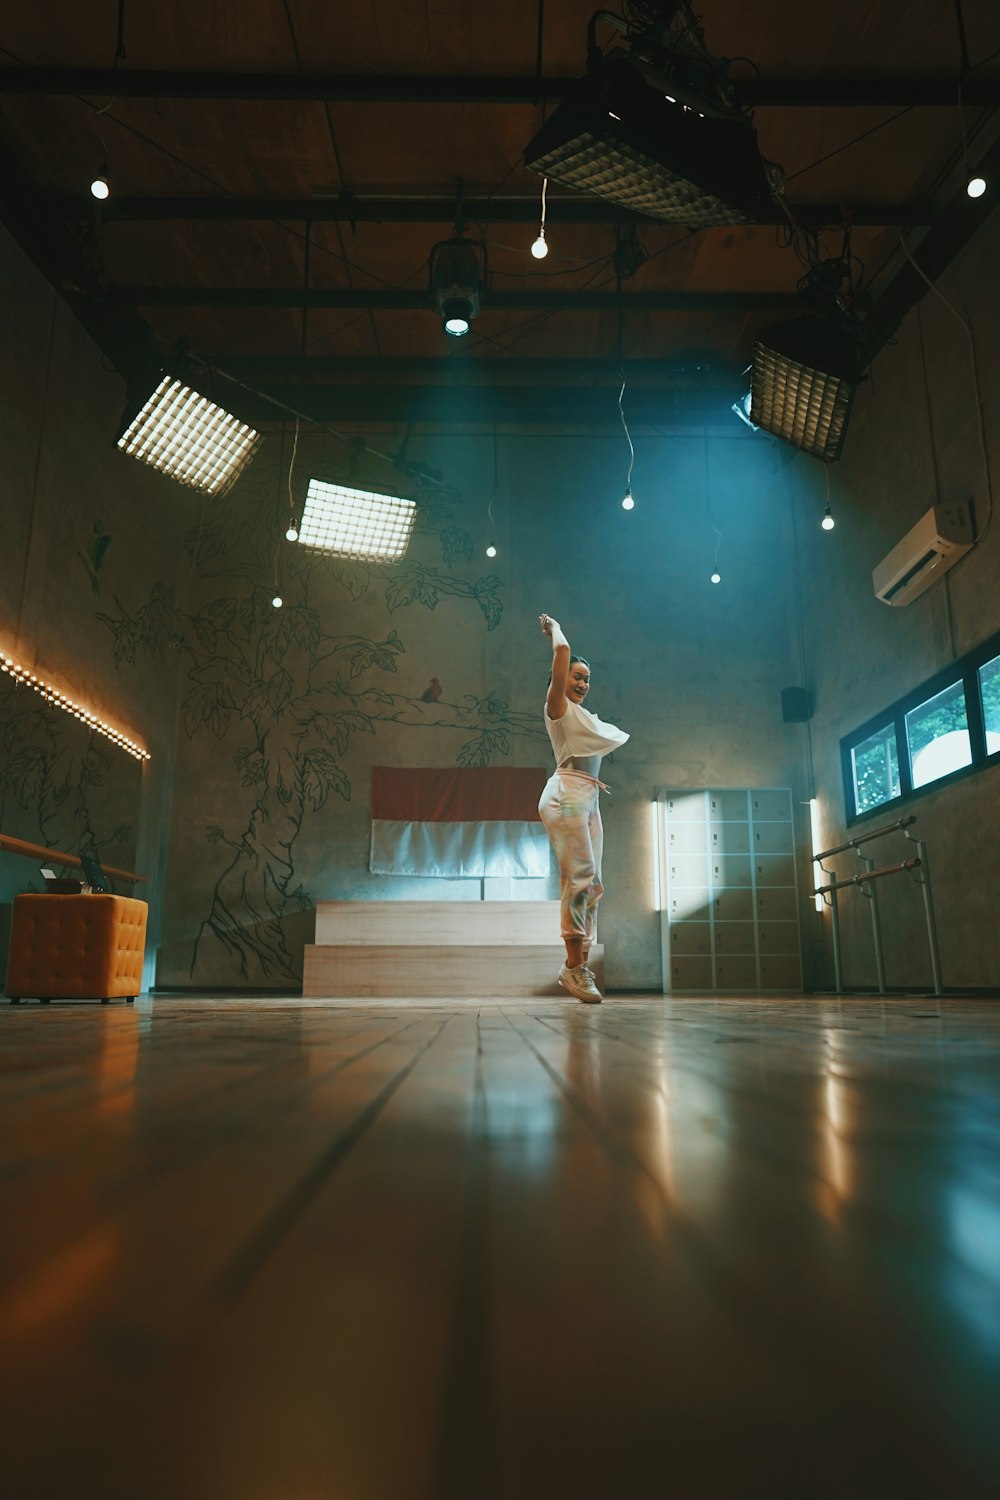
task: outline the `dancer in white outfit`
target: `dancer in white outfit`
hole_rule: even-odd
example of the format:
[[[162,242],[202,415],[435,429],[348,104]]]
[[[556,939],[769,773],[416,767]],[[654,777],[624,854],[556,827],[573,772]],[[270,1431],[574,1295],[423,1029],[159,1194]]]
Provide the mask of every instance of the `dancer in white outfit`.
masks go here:
[[[559,976],[560,985],[585,1003],[600,1003],[602,997],[587,961],[595,933],[596,908],[603,891],[601,872],[604,836],[598,797],[604,785],[599,779],[602,756],[623,745],[630,736],[581,707],[590,687],[590,665],[581,657],[573,656],[560,624],[544,613],[539,618],[543,633],[552,640],[552,673],[545,704],[545,725],[556,756],[557,769],[543,790],[538,809],[559,864],[561,929],[567,957]]]

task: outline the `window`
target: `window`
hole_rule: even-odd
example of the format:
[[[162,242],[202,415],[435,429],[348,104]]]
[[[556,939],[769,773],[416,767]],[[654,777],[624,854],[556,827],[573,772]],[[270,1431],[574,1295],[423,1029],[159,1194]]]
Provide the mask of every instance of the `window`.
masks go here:
[[[993,754],[1000,750],[1000,656],[995,656],[978,669],[979,689],[983,715],[987,755]]]
[[[867,812],[900,795],[899,767],[895,726],[890,722],[851,750],[855,805],[858,813]]]
[[[907,744],[910,760],[912,786],[916,788],[927,784],[970,764],[972,757],[964,685],[961,679],[905,714]]]
[[[1000,635],[996,635],[842,739],[841,746],[848,823],[994,764],[1000,764]]]

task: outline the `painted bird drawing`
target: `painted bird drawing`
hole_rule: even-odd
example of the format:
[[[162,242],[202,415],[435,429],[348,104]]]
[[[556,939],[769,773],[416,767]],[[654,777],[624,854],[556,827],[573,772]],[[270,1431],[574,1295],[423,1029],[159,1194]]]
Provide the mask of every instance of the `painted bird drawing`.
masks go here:
[[[422,694],[420,699],[424,702],[435,702],[440,699],[442,692],[442,688],[439,678],[435,676],[431,678],[429,684]]]
[[[101,585],[99,575],[111,538],[105,531],[103,521],[95,520],[84,548],[78,550],[77,554],[84,566],[90,578],[92,590],[95,595],[101,595]]]

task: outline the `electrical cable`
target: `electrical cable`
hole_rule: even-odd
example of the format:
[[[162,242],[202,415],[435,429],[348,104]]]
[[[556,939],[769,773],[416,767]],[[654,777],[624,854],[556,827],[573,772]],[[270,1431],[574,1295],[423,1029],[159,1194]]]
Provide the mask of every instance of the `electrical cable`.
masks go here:
[[[977,416],[977,430],[986,488],[987,508],[986,517],[978,534],[974,537],[973,545],[977,545],[985,539],[991,527],[994,504],[989,453],[985,429],[984,406],[979,377],[975,339],[971,324],[932,280],[914,258],[906,244],[904,235],[900,233],[899,242],[904,254],[920,277],[951,312],[964,328],[968,340],[970,364]]]

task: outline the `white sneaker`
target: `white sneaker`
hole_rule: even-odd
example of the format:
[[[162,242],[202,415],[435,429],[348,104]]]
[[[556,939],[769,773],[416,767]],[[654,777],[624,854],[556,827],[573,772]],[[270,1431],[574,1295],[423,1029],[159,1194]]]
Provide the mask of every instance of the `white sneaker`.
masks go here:
[[[575,967],[563,965],[558,977],[560,985],[576,998],[585,1003],[601,1003],[603,997],[597,987],[594,974],[584,964]]]

